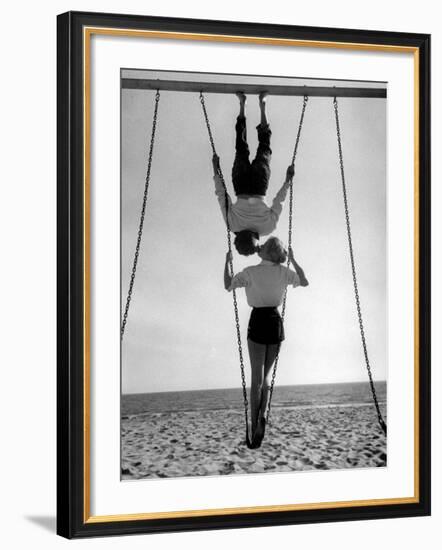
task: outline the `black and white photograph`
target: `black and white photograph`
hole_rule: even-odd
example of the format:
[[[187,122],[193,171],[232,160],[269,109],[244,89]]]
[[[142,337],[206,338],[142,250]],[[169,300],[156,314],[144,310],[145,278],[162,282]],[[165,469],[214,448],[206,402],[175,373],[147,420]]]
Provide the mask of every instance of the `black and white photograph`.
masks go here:
[[[176,72],[121,68],[121,297],[121,480],[257,474],[387,467],[387,317],[387,82],[333,80],[320,75],[316,78]]]
[[[57,533],[66,538],[146,534],[301,525],[309,541],[308,526],[339,522],[356,525],[358,533],[337,539],[370,541],[371,528],[360,538],[364,520],[428,516],[431,512],[431,403],[430,34],[406,32],[390,19],[385,28],[340,26],[342,13],[324,26],[313,7],[311,21],[259,19],[214,20],[188,13],[172,16],[67,11],[57,17]]]

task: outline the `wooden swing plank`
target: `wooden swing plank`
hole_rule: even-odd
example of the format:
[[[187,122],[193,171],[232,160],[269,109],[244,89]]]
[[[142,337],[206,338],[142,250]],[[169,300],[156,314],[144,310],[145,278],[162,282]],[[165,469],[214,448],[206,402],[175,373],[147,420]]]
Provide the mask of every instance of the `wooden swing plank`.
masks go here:
[[[122,89],[143,90],[157,90],[187,92],[194,92],[234,94],[239,91],[249,94],[258,94],[264,91],[270,95],[291,96],[328,97],[376,98],[387,98],[387,88],[380,88],[328,86],[303,86],[275,85],[243,84],[224,82],[203,82],[132,78],[122,78]]]

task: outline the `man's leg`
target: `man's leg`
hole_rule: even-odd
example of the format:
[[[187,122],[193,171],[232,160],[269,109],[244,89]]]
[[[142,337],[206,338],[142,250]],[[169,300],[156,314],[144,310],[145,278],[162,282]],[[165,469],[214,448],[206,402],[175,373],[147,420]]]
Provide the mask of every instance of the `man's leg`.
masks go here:
[[[249,157],[250,153],[247,141],[247,136],[245,112],[246,95],[238,91],[237,96],[239,100],[240,108],[235,127],[236,133],[236,141],[235,145],[236,151],[232,172],[232,181],[236,195],[249,193],[250,165]]]
[[[266,109],[266,93],[260,93],[259,100],[261,115],[261,122],[257,127],[259,143],[256,156],[251,165],[251,182],[253,189],[252,193],[259,195],[266,195],[270,177],[270,163],[272,152],[270,146],[271,131],[267,120]]]

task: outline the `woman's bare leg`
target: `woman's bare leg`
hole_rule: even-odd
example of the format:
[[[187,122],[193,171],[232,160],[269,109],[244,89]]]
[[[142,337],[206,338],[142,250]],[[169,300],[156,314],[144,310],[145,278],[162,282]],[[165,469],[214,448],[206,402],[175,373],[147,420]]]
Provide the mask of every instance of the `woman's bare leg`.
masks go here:
[[[262,403],[261,414],[265,414],[267,408],[269,397],[270,397],[269,392],[271,382],[272,372],[272,368],[277,357],[280,346],[280,344],[270,344],[266,346],[266,350],[264,364],[264,375],[262,389]]]
[[[252,436],[256,429],[258,419],[259,409],[261,403],[264,374],[264,367],[266,351],[266,345],[257,343],[249,339],[248,340],[248,345],[251,367],[251,388],[250,392],[251,412],[251,416]]]

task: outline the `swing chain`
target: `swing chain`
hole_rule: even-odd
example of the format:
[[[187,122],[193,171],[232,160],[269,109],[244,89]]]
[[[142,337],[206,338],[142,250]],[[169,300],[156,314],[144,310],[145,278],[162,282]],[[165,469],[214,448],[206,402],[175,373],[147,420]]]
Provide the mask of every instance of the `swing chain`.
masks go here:
[[[303,100],[303,104],[299,122],[295,144],[293,152],[291,165],[294,166],[303,125],[305,112],[309,98],[306,94]],[[278,351],[275,359],[269,391],[269,395],[267,407],[267,411],[265,413],[266,422],[268,423],[270,414],[271,403],[273,394],[276,376],[279,360],[279,356],[281,345],[279,345]],[[293,215],[293,178],[290,183],[289,196],[289,214],[288,237],[288,251],[292,251],[292,237]],[[284,294],[281,315],[283,325],[286,311],[287,285]],[[287,262],[287,268],[290,268],[290,255],[288,255]]]
[[[237,340],[239,358],[244,407],[247,439],[248,439],[248,403],[243,355],[239,317],[237,297],[235,288],[232,292]],[[226,219],[228,248],[229,252],[229,269],[232,278],[234,273],[233,264],[232,245],[231,240],[230,227],[228,219],[228,195],[224,177],[220,166],[218,165],[217,171],[223,187],[225,195]],[[213,154],[216,155],[216,150],[211,127],[206,108],[203,92],[201,91],[199,96],[202,107],[211,146]]]
[[[336,126],[340,167],[345,214],[347,237],[349,248],[354,291],[358,320],[365,362],[368,374],[371,391],[377,414],[379,424],[385,435],[387,431],[387,427],[381,413],[374,384],[369,360],[366,340],[364,328],[358,287],[356,270],[352,239],[348,200],[347,193],[344,170],[344,166],[338,108],[338,102],[335,96],[333,102],[335,116]]]
[[[139,225],[135,252],[133,262],[128,293],[126,301],[124,313],[120,331],[120,337],[123,338],[127,321],[130,304],[131,302],[136,273],[142,237],[145,216],[147,199],[149,186],[151,169],[153,154],[155,136],[157,124],[158,110],[160,95],[159,89],[156,92],[153,118],[147,168],[146,173],[143,198]]]
[[[294,166],[298,148],[302,128],[304,119],[305,110],[309,99],[307,95],[305,95],[303,99],[303,105],[297,134],[294,149],[293,151],[291,165]]]
[[[293,151],[291,165],[294,167],[301,134],[302,129],[303,125],[305,112],[307,105],[308,100],[308,96],[305,95],[303,101],[303,105],[299,123],[298,128],[294,149]],[[289,204],[289,220],[288,243],[288,249],[291,250],[292,248],[292,225],[293,197],[293,178],[290,183]],[[290,263],[288,260],[288,267]],[[285,301],[284,304],[285,307]]]

